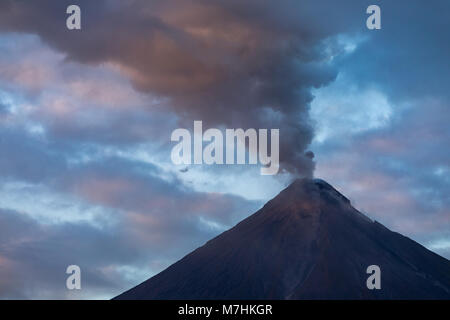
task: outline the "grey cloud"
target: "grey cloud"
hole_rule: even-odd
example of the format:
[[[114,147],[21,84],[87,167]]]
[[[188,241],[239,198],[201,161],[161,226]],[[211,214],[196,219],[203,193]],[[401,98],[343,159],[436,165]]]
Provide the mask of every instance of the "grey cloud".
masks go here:
[[[149,271],[130,280],[121,268],[129,267],[157,272],[189,251],[194,249],[227,227],[232,225],[260,206],[260,202],[250,201],[234,196],[196,192],[183,185],[174,176],[167,180],[162,179],[163,172],[153,164],[114,157],[103,157],[96,161],[69,165],[66,158],[79,150],[54,146],[19,132],[2,129],[2,149],[8,151],[8,161],[0,161],[1,180],[24,181],[44,185],[51,190],[77,198],[83,203],[101,207],[116,217],[112,223],[101,223],[101,228],[85,223],[63,223],[44,225],[32,218],[33,212],[21,213],[4,209],[0,209],[0,297],[5,298],[77,298],[110,297],[136,284],[149,276]],[[82,266],[85,289],[79,294],[72,294],[64,288],[66,274],[64,270],[70,263]]]
[[[360,87],[373,86],[381,89],[395,102],[425,97],[444,96],[448,99],[448,86],[450,82],[450,66],[447,62],[450,49],[450,42],[446,40],[449,36],[450,24],[448,13],[450,9],[450,2],[443,0],[439,0],[429,4],[419,1],[377,1],[382,11],[382,29],[375,32],[365,32],[364,34],[368,39],[360,44],[352,54],[343,56],[336,66],[341,69],[346,71]]]
[[[380,1],[383,12],[383,30],[369,33],[364,26],[365,9],[371,1],[340,1],[338,11],[336,1],[283,1],[267,5],[260,1],[173,1],[11,1],[0,1],[0,30],[38,34],[43,41],[66,55],[66,59],[90,65],[112,63],[131,79],[135,88],[146,94],[168,98],[167,106],[178,113],[181,124],[190,127],[193,119],[202,119],[209,125],[281,128],[283,168],[294,173],[311,174],[314,165],[309,154],[304,154],[313,136],[313,129],[308,113],[312,88],[324,86],[334,80],[338,70],[345,70],[360,87],[376,85],[398,103],[409,97],[419,100],[425,95],[448,96],[448,41],[442,41],[448,29],[448,2],[438,1],[426,8],[420,2]],[[2,210],[0,218],[0,266],[0,293],[1,297],[38,297],[48,290],[58,297],[64,296],[64,269],[76,256],[95,292],[113,292],[131,285],[127,279],[114,280],[101,270],[110,266],[133,264],[139,267],[174,260],[217,233],[214,223],[229,227],[260,204],[232,196],[194,192],[172,177],[168,181],[157,177],[165,174],[152,165],[112,157],[81,165],[69,166],[66,158],[89,150],[86,146],[89,142],[126,144],[150,136],[154,137],[167,128],[157,126],[162,120],[134,110],[128,114],[120,112],[85,114],[91,121],[105,119],[104,124],[72,121],[58,122],[51,115],[39,114],[34,119],[45,123],[53,139],[43,141],[23,132],[0,128],[0,151],[9,156],[0,158],[1,177],[45,184],[53,189],[76,195],[93,204],[120,211],[121,225],[99,229],[82,224],[44,226],[20,213]],[[404,225],[403,231],[426,242],[432,236],[446,236],[449,181],[432,174],[432,169],[442,164],[448,165],[448,105],[417,105],[392,128],[368,132],[349,141],[332,141],[317,152],[320,162],[325,155],[329,162],[329,175],[324,177],[362,205],[389,226]],[[327,61],[330,38],[341,33],[362,34],[368,37],[353,53]],[[65,29],[65,7],[77,2],[83,7],[83,31],[71,33]],[[383,149],[369,143],[377,139],[389,141],[403,148]],[[213,223],[209,228],[201,218]]]
[[[375,90],[385,96],[392,109],[392,114],[383,126],[341,136],[338,130],[333,131],[333,117],[328,121],[331,125],[330,132],[334,133],[325,142],[314,145],[318,166],[318,173],[343,190],[349,190],[348,195],[360,208],[387,225],[425,244],[434,239],[448,238],[449,210],[450,205],[448,195],[450,185],[447,177],[450,165],[447,145],[450,138],[450,132],[447,125],[450,120],[448,101],[449,97],[450,71],[448,62],[449,42],[442,39],[448,38],[450,2],[446,1],[436,1],[430,4],[419,1],[378,1],[382,11],[382,30],[362,33],[365,39],[358,44],[353,52],[335,58],[334,65],[345,74],[345,86],[359,90]],[[371,101],[354,101],[363,111]],[[347,122],[348,116],[344,112],[342,119]],[[346,126],[348,130],[352,124],[349,120]],[[357,120],[364,124],[364,116]],[[321,117],[329,116],[324,113]]]
[[[5,105],[1,103],[0,104],[0,116],[5,115],[7,112],[8,114],[8,110],[6,106],[7,105]]]
[[[6,106],[0,107],[0,116],[4,119],[9,115],[8,126],[17,131],[26,129],[33,125],[40,124],[45,132],[45,139],[52,144],[65,144],[72,148],[88,144],[100,144],[119,147],[142,143],[168,144],[169,131],[176,126],[176,118],[173,114],[157,108],[151,97],[138,93],[130,86],[129,81],[110,68],[95,67],[65,62],[63,58],[44,45],[38,38],[33,36],[17,35],[13,36],[2,36],[0,41],[5,41],[4,50],[0,52],[0,97],[14,106],[16,112],[7,114]]]
[[[81,166],[69,169],[64,176],[58,177],[54,180],[54,188],[60,190],[83,197],[92,203],[133,213],[143,216],[147,216],[155,218],[167,227],[176,226],[191,219],[201,217],[229,227],[257,208],[261,203],[257,201],[249,201],[239,197],[225,194],[220,194],[196,192],[183,185],[175,176],[169,176],[169,180],[161,179],[162,172],[152,164],[109,157]],[[153,232],[164,232],[155,228]]]
[[[9,128],[0,128],[0,150],[2,154],[0,158],[0,181],[8,179],[26,181],[38,183],[63,172],[67,167],[67,163],[66,158],[60,153],[54,151],[48,143],[38,140],[30,134],[25,132],[19,131]]]
[[[440,239],[448,239],[450,199],[448,195],[450,191],[450,181],[447,176],[450,169],[448,148],[443,147],[450,139],[450,131],[447,124],[450,120],[445,100],[433,99],[423,99],[397,115],[391,126],[384,127],[346,137],[346,142],[342,143],[342,137],[337,136],[316,148],[318,160],[318,173],[343,190],[348,190],[346,195],[352,199],[356,207],[391,228],[411,237],[425,245]],[[448,256],[448,251],[444,249],[440,253]]]
[[[234,224],[250,212],[257,209],[261,204],[233,196],[195,192],[180,185],[177,181],[167,182],[152,174],[161,174],[149,165],[130,164],[121,160],[110,159],[102,162],[70,170],[64,177],[58,177],[52,185],[60,191],[69,192],[95,206],[100,206],[116,214],[115,222],[96,227],[88,223],[61,223],[44,225],[32,218],[33,212],[22,213],[0,208],[0,298],[79,298],[110,297],[144,280],[153,272],[158,272],[170,262],[180,258],[187,252],[194,249],[224,229],[209,226],[207,221],[227,227]],[[71,264],[78,264],[82,269],[84,287],[81,293],[73,294],[65,289],[65,268]],[[130,271],[123,272],[122,267],[148,270],[141,275],[130,279]]]
[[[303,175],[312,175],[313,160],[304,154],[313,136],[313,132],[308,113],[309,104],[312,99],[311,88],[325,85],[336,78],[336,70],[326,63],[327,55],[323,51],[324,40],[355,25],[355,19],[343,22],[337,14],[323,5],[317,5],[312,2],[283,1],[276,5],[253,1],[246,3],[231,1],[198,1],[188,2],[176,1],[132,1],[128,2],[110,1],[77,1],[83,9],[83,28],[81,32],[70,32],[64,28],[65,15],[61,15],[69,1],[44,1],[37,3],[4,2],[0,26],[3,30],[36,33],[53,47],[67,54],[67,58],[84,63],[95,64],[106,62],[117,63],[132,80],[138,90],[169,99],[167,105],[181,115],[183,124],[194,119],[201,119],[209,126],[224,125],[236,127],[281,128],[281,165],[284,170]],[[341,4],[351,17],[361,6],[348,1]],[[264,116],[267,108],[278,114],[278,122]],[[315,20],[323,9],[327,14],[327,22]]]
[[[85,298],[120,290],[127,283],[122,279],[112,279],[102,272],[102,268],[116,264],[123,264],[138,260],[139,254],[136,248],[130,246],[116,237],[113,230],[100,230],[88,225],[76,224],[51,225],[47,226],[41,225],[35,220],[21,213],[8,210],[0,209],[1,240],[0,251],[0,298],[33,299],[61,299],[61,297],[70,297],[70,292],[65,288],[66,270],[67,266],[77,263],[82,269],[82,282],[85,292],[73,297]]]
[[[21,181],[29,183],[44,184],[52,190],[69,194],[74,194],[87,201],[111,208],[121,209],[125,211],[133,211],[142,215],[152,215],[156,218],[161,219],[168,228],[171,223],[178,225],[177,219],[185,221],[194,217],[202,216],[228,226],[258,207],[259,203],[245,200],[236,196],[202,193],[197,193],[182,185],[176,177],[163,172],[153,164],[135,160],[129,160],[114,156],[101,155],[95,160],[78,163],[71,163],[70,159],[86,153],[94,157],[96,148],[91,149],[64,142],[50,143],[37,138],[32,135],[12,130],[0,130],[2,134],[0,140],[0,150],[4,150],[8,157],[0,157],[0,165],[1,181]],[[166,181],[159,177],[167,174],[172,181]]]

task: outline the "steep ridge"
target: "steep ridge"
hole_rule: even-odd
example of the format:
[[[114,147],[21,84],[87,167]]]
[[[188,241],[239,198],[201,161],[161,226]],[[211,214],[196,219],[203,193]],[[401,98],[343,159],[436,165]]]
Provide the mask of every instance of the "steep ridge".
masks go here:
[[[120,295],[115,299],[450,299],[450,261],[428,250],[414,241],[390,230],[379,223],[371,220],[351,206],[350,201],[325,181],[318,179],[300,179],[295,181],[261,209],[229,230],[216,237],[150,279]],[[369,290],[365,284],[369,275],[365,272],[369,265],[378,265],[381,270],[381,290]]]

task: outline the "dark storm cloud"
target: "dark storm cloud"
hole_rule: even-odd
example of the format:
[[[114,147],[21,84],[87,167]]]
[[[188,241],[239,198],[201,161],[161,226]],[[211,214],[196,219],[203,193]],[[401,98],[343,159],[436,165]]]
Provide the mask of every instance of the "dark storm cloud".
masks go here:
[[[312,2],[282,1],[275,5],[259,1],[176,1],[76,1],[82,7],[83,23],[81,32],[69,32],[65,27],[65,10],[71,1],[49,1],[31,2],[3,1],[0,17],[0,28],[4,30],[36,33],[48,44],[66,54],[68,59],[90,64],[111,63],[118,65],[122,72],[128,75],[138,90],[168,99],[167,105],[174,109],[182,118],[181,122],[185,124],[195,119],[203,120],[207,126],[227,125],[232,127],[281,128],[280,159],[283,170],[311,176],[313,168],[312,158],[304,153],[312,138],[313,131],[308,114],[309,103],[312,99],[310,88],[324,86],[335,78],[337,72],[328,64],[324,40],[355,25],[355,19],[344,21],[325,5]],[[340,4],[350,17],[363,7],[347,1]],[[327,19],[317,20],[317,15],[323,14]]]

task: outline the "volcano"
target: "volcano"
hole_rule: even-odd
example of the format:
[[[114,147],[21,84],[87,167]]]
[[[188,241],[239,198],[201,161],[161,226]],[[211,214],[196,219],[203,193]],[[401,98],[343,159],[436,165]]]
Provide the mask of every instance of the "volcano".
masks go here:
[[[298,179],[258,211],[153,277],[120,295],[114,299],[332,299],[450,299],[450,261],[430,251],[416,242],[373,221],[351,206],[351,202],[325,181],[318,179]],[[369,289],[365,282],[371,275],[366,272],[370,265],[380,266],[380,289]]]

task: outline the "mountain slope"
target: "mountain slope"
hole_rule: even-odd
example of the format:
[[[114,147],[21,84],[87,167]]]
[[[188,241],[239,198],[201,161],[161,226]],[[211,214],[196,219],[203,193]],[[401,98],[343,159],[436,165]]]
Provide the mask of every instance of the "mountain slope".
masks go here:
[[[186,256],[160,273],[132,289],[120,295],[115,299],[450,299],[450,261],[432,252],[410,239],[389,230],[377,222],[372,221],[351,206],[350,201],[323,180],[298,179],[257,212]],[[369,290],[366,286],[368,265],[378,265],[381,269],[381,290]]]

